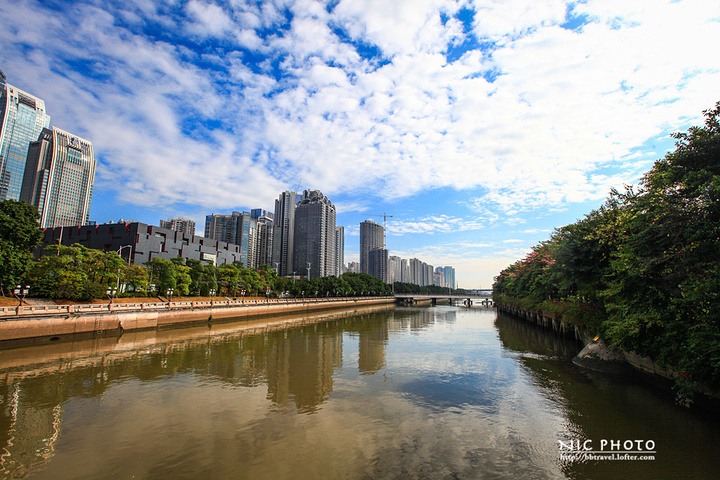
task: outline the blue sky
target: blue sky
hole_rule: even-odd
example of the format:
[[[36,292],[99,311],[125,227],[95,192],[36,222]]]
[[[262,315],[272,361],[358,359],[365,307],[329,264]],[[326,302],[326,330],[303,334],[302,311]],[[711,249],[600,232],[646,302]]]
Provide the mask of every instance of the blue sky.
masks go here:
[[[338,207],[338,224],[346,226],[346,260],[357,260],[359,222],[388,213],[387,245],[393,255],[418,258],[436,266],[454,265],[461,288],[490,288],[493,276],[559,227],[573,222],[601,204],[611,188],[633,183],[674,145],[668,134],[701,122],[702,111],[720,101],[720,63],[711,45],[720,45],[720,3],[697,0],[601,0],[569,1],[468,0],[214,1],[130,0],[122,2],[6,0],[0,3],[0,66],[11,84],[45,100],[54,125],[92,141],[98,164],[91,219],[101,223],[123,219],[158,224],[159,220],[179,215],[194,219],[202,230],[205,215],[257,208],[272,210],[279,192],[297,187],[322,190]]]

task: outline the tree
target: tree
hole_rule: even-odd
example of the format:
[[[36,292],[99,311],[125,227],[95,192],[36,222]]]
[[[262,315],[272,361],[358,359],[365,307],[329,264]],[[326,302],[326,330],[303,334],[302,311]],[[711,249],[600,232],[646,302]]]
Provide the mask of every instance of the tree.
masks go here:
[[[40,258],[27,272],[27,278],[37,295],[52,298],[59,298],[77,300],[85,300],[104,297],[108,287],[115,287],[119,281],[119,277],[126,267],[123,261],[116,252],[104,252],[87,248],[81,245],[77,244],[72,246],[56,245],[49,246],[45,251],[45,255]]]
[[[208,264],[203,264],[201,260],[187,259],[186,264],[190,269],[189,274],[191,278],[190,291],[191,296],[192,295],[208,296],[212,288],[217,292],[218,286],[216,276],[216,266]]]
[[[12,200],[0,201],[0,290],[11,289],[16,285],[22,282],[24,276],[33,259],[32,250],[40,244],[42,236],[42,232],[39,227],[39,216],[37,210],[26,203]]]
[[[595,331],[616,347],[643,355],[679,373],[682,385],[704,384],[713,388],[720,388],[720,211],[720,102],[712,109],[704,112],[706,118],[704,126],[690,128],[687,133],[675,133],[676,149],[657,161],[636,188],[628,188],[623,193],[613,190],[604,206],[576,223],[557,230],[550,240],[535,248],[533,254],[501,271],[493,287],[494,293],[520,298],[527,305],[539,306],[538,301],[548,294],[553,299],[593,305],[603,319],[592,323]],[[542,263],[545,248],[555,263]]]
[[[160,258],[155,258],[150,261],[145,263],[150,269],[150,278],[151,284],[154,284],[157,291],[160,295],[166,295],[166,293],[170,288],[175,289],[177,286],[177,278],[176,265],[172,262],[166,259]]]

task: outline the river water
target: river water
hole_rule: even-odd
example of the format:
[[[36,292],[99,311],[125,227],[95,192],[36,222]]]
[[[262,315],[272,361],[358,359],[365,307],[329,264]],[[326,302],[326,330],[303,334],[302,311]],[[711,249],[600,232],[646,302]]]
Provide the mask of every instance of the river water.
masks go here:
[[[104,338],[0,350],[0,449],[0,474],[7,478],[250,478],[254,479],[527,478],[719,478],[720,425],[715,417],[676,406],[665,392],[637,382],[581,370],[569,361],[578,352],[578,344],[489,309],[441,306],[378,308],[319,317],[292,317],[294,325],[281,330],[261,320],[161,331],[127,333],[119,338]],[[653,451],[654,460],[612,460],[568,454],[569,445],[585,445],[593,451],[610,451],[610,441],[642,440],[632,450]]]

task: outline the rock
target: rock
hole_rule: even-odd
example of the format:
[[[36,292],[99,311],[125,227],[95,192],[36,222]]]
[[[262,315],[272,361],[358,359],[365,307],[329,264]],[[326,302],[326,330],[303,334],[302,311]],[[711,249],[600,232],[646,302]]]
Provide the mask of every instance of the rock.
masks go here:
[[[622,375],[632,375],[632,368],[623,355],[610,349],[596,336],[592,341],[585,346],[577,356],[573,358],[573,363],[581,367],[601,372]]]

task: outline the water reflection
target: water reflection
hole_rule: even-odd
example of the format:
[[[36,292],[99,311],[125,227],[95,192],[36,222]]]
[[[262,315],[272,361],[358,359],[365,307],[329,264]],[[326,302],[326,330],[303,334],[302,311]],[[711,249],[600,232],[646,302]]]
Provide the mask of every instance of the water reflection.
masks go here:
[[[578,351],[577,343],[488,309],[391,307],[315,316],[285,317],[295,326],[281,329],[269,319],[182,329],[130,333],[123,336],[0,351],[0,467],[4,477],[151,478],[504,478],[662,478],[677,474],[687,478],[708,478],[718,467],[713,453],[720,445],[720,429],[713,421],[674,406],[662,393],[637,383],[578,370],[569,361]],[[658,443],[658,459],[654,462],[563,462],[558,455],[558,439],[648,438]]]
[[[715,453],[720,445],[720,424],[717,418],[698,410],[690,410],[674,404],[672,394],[649,385],[644,384],[642,380],[598,373],[577,368],[568,361],[578,352],[578,345],[514,317],[500,313],[496,322],[500,339],[512,355],[517,357],[539,387],[538,392],[564,412],[565,423],[558,433],[558,439],[567,443],[571,440],[583,442],[589,439],[599,451],[601,440],[652,440],[658,448],[655,461],[585,461],[581,458],[570,461],[559,460],[564,474],[569,478],[710,478],[716,477],[720,464]]]

